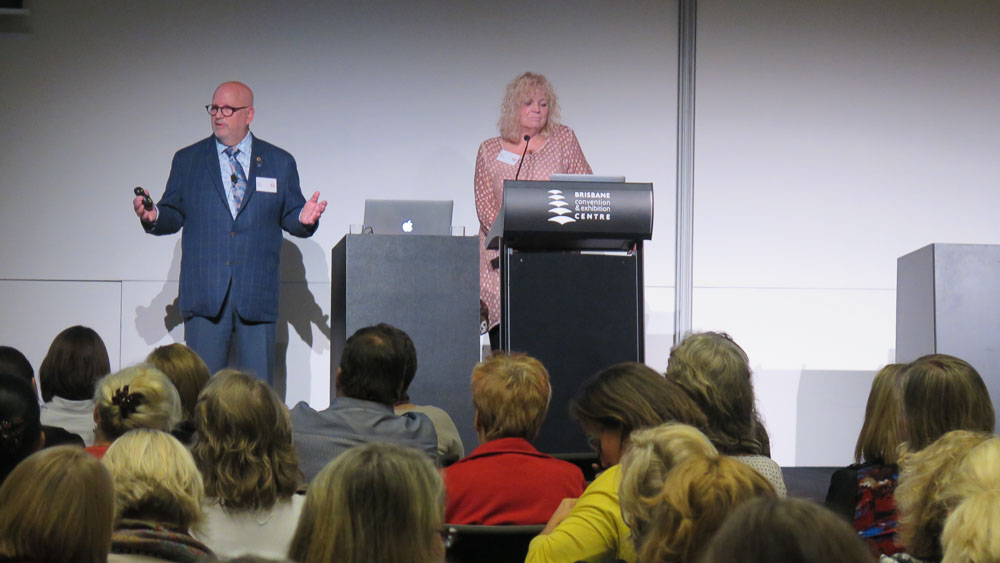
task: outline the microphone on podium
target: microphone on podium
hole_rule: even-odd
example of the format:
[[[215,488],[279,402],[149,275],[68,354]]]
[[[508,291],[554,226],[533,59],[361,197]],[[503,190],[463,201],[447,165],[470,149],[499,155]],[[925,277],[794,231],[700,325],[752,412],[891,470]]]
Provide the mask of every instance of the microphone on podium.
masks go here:
[[[527,151],[528,150],[528,146],[530,139],[530,135],[524,135],[524,140],[526,143],[526,145],[520,159],[518,168],[515,175],[515,181],[517,180]]]

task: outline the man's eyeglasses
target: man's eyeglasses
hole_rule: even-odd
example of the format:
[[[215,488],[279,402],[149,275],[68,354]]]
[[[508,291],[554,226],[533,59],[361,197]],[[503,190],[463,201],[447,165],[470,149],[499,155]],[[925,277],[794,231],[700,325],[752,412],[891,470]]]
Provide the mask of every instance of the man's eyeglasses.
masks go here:
[[[210,104],[205,106],[206,110],[212,116],[216,116],[219,112],[224,117],[230,117],[237,111],[249,108],[251,106],[234,107],[226,105],[224,106]]]

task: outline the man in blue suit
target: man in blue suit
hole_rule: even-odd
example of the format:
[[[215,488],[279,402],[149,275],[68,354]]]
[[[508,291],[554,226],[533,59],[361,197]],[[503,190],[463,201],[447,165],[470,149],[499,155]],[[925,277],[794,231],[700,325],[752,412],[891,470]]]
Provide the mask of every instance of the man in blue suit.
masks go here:
[[[278,309],[279,260],[283,229],[298,238],[312,235],[327,204],[316,191],[308,201],[302,196],[295,160],[289,153],[252,135],[248,130],[254,116],[252,90],[240,82],[225,82],[216,89],[208,109],[214,135],[176,152],[164,194],[160,201],[146,210],[143,196],[137,196],[132,205],[146,232],[158,235],[174,233],[183,228],[179,304],[184,319],[186,344],[201,356],[213,373],[228,366],[228,353],[231,340],[235,345],[238,367],[272,383],[275,359],[275,333]]]

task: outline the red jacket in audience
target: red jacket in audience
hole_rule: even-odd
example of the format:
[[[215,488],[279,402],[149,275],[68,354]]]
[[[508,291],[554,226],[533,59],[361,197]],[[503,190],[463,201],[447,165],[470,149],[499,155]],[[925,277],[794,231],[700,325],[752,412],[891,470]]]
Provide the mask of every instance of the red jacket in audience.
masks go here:
[[[563,498],[576,498],[584,491],[585,483],[581,470],[571,463],[559,460],[538,451],[527,441],[521,438],[501,438],[482,444],[467,457],[446,468],[443,473],[447,492],[446,523],[453,524],[513,525],[545,524]]]

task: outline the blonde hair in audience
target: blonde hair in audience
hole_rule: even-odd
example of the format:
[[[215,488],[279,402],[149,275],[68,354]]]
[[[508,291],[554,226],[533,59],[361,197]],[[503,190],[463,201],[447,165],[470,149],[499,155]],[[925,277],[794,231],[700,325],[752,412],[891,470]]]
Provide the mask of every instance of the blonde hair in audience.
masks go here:
[[[194,423],[197,433],[191,451],[204,479],[206,494],[225,508],[244,510],[271,508],[277,501],[290,498],[300,484],[301,474],[292,440],[290,417],[287,407],[266,383],[241,372],[229,372],[216,375],[202,392],[195,409]]]
[[[934,354],[920,357],[905,368],[903,398],[908,438],[906,447],[910,450],[920,450],[950,430],[963,430],[993,432],[995,421],[994,411],[988,390],[979,374],[971,365],[957,357],[941,354]]]
[[[793,498],[782,499],[763,496],[744,502],[730,515],[710,541],[704,552],[700,563],[869,563],[875,560],[867,547],[848,523],[829,510],[806,500]]]
[[[763,447],[756,435],[758,423],[748,357],[728,334],[714,332],[692,333],[671,350],[665,377],[678,384],[699,407],[708,419],[706,434],[721,452],[728,454],[762,454]]]
[[[147,364],[138,364],[106,376],[98,382],[95,394],[96,407],[100,418],[98,428],[106,440],[111,441],[131,430],[138,428],[149,428],[169,432],[182,418],[182,409],[179,395],[169,378],[156,368]]]
[[[352,448],[341,454],[323,469],[312,482],[289,551],[289,559],[303,563],[323,563],[335,561],[357,561],[411,563],[428,563],[443,560],[444,547],[438,534],[444,523],[444,488],[440,477],[432,462],[421,452],[390,443],[371,443]]]
[[[651,520],[656,498],[661,492],[669,471],[677,464],[693,456],[715,456],[719,453],[703,433],[691,426],[673,422],[669,422],[662,425],[633,432],[630,438],[628,447],[621,459],[621,481],[619,485],[619,499],[623,519],[632,531],[632,539],[638,549]]]
[[[0,558],[7,560],[104,563],[108,557],[114,520],[114,509],[111,477],[100,461],[79,447],[59,446],[40,451],[23,460],[11,473],[0,488]]]
[[[938,559],[942,556],[940,538],[945,518],[954,505],[954,499],[946,493],[951,487],[961,461],[973,448],[992,437],[990,433],[959,430],[946,433],[928,446],[918,451],[904,454],[900,461],[900,472],[897,487],[894,494],[899,511],[899,539],[909,554],[922,559]]]
[[[179,342],[155,348],[146,358],[146,362],[160,370],[171,380],[179,394],[184,414],[184,419],[189,420],[193,418],[194,408],[200,392],[209,381],[211,374],[207,366],[197,353]]]
[[[190,452],[174,437],[164,432],[150,429],[138,429],[130,431],[113,442],[102,460],[110,472],[114,482],[116,512],[119,518],[135,518],[166,523],[183,529],[196,528],[204,516],[201,506],[204,495],[203,483]]]
[[[997,470],[1000,465],[1000,438],[994,436],[972,449],[963,460],[951,485],[944,495],[953,498],[957,505],[946,519],[941,536],[943,552],[942,563],[956,563],[967,562],[980,563],[1000,561],[1000,474]]]
[[[538,135],[549,136],[559,124],[560,114],[558,100],[553,87],[544,75],[530,72],[526,72],[514,78],[506,87],[503,100],[501,104],[501,114],[497,124],[502,138],[508,142],[517,144],[523,141],[520,126],[520,107],[540,92],[547,102],[549,111],[547,121]]]
[[[659,496],[646,500],[652,507],[649,525],[637,554],[639,562],[693,562],[730,513],[740,504],[758,496],[775,496],[774,488],[763,476],[745,464],[726,456],[692,456],[677,465],[668,473]]]
[[[902,414],[902,387],[900,380],[907,364],[888,364],[877,373],[873,381],[867,401],[864,422],[857,441],[855,451],[855,461],[859,463],[863,461],[893,464],[898,461],[898,448],[901,442],[900,421]]]
[[[472,373],[471,384],[472,397],[476,412],[476,426],[483,442],[508,437],[522,438],[530,442],[536,438],[546,417],[551,394],[550,375],[539,360],[524,354],[500,354],[494,355],[475,366]]]

